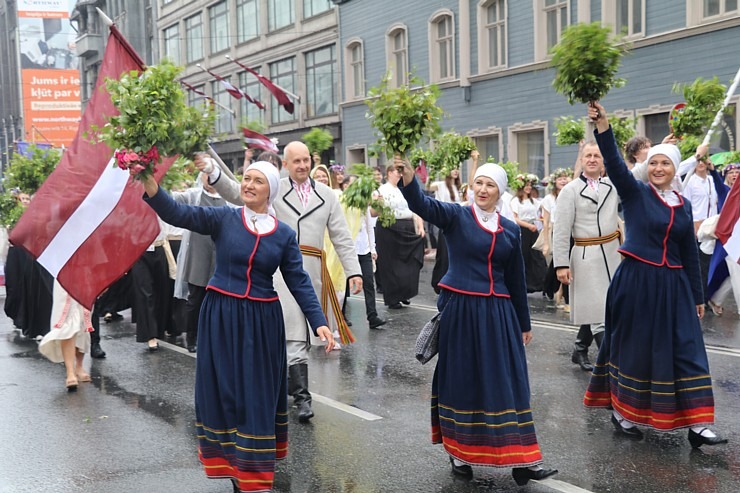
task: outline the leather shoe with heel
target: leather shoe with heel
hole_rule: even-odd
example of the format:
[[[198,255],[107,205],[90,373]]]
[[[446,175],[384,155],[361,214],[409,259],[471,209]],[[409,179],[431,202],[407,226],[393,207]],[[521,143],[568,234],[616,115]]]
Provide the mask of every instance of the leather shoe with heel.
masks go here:
[[[697,449],[704,445],[710,446],[724,444],[728,443],[728,440],[717,436],[713,437],[707,437],[695,432],[689,428],[688,439],[693,449]]]
[[[558,473],[558,470],[554,469],[546,469],[532,470],[528,468],[512,468],[512,474],[513,478],[518,486],[524,486],[531,480],[541,481]]]
[[[594,368],[588,357],[587,351],[582,351],[574,350],[572,356],[572,362],[578,365],[584,371],[593,371]]]
[[[618,432],[630,438],[635,439],[643,439],[643,433],[635,426],[627,428],[623,427],[618,419],[612,414],[611,421]]]
[[[449,457],[449,458],[453,473],[457,475],[469,478],[472,478],[473,474],[472,466],[466,464],[460,465],[456,465],[454,461],[453,457]]]
[[[90,353],[91,357],[97,359],[101,359],[106,357],[106,353],[102,349],[99,343],[94,343],[91,345],[91,349]]]

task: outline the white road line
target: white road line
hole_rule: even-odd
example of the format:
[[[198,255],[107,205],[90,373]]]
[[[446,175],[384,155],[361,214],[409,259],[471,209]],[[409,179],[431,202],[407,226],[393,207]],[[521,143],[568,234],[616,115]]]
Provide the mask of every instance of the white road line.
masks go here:
[[[538,484],[542,485],[559,492],[566,493],[594,493],[589,490],[584,489],[574,485],[558,480],[549,478],[541,481],[537,481]]]
[[[375,421],[383,419],[382,417],[360,409],[356,407],[348,405],[325,396],[315,393],[311,393],[313,400],[322,404],[344,412],[367,421]],[[197,357],[195,353],[191,353],[180,346],[159,340],[159,345],[168,349],[185,355],[193,358]]]

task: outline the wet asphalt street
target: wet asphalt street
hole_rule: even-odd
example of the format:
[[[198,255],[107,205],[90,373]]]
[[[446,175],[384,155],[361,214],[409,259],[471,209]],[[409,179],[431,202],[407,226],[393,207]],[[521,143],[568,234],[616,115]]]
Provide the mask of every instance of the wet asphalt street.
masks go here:
[[[535,335],[527,349],[534,416],[546,465],[560,470],[556,478],[518,488],[507,469],[475,469],[475,479],[468,481],[454,478],[442,447],[430,444],[429,403],[433,362],[423,367],[413,357],[413,346],[420,327],[433,315],[435,298],[428,281],[432,265],[428,262],[422,273],[421,294],[402,310],[380,312],[390,320],[383,330],[367,330],[362,299],[350,299],[348,312],[358,342],[328,355],[316,350],[312,352],[309,372],[316,416],[308,425],[299,424],[293,412],[290,423],[289,457],[277,466],[275,492],[335,492],[358,493],[422,492],[555,492],[643,493],[658,492],[737,493],[740,487],[740,319],[731,316],[736,310],[728,307],[722,319],[708,314],[704,323],[716,401],[716,431],[731,440],[728,445],[692,451],[683,432],[663,434],[647,431],[645,439],[634,443],[616,434],[605,410],[586,410],[581,403],[589,377],[569,361],[575,332],[564,313],[538,295],[530,296]],[[0,317],[0,493],[47,492],[131,493],[136,492],[229,493],[232,485],[226,480],[206,480],[196,456],[193,395],[195,359],[183,349],[166,343],[158,353],[145,352],[145,345],[136,343],[128,311],[123,322],[102,325],[102,346],[109,356],[103,360],[87,360],[93,380],[71,395],[64,390],[64,368],[41,358],[34,341],[23,338],[6,317]]]

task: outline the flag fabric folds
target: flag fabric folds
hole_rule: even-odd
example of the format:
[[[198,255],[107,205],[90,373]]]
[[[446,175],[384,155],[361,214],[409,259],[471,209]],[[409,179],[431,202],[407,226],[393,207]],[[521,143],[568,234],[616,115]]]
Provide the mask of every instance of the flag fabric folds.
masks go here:
[[[55,277],[68,293],[89,310],[96,298],[115,281],[126,273],[159,234],[159,224],[155,212],[142,200],[143,186],[140,182],[131,180],[129,173],[114,166],[113,150],[103,143],[91,143],[89,134],[93,133],[93,126],[102,127],[116,111],[105,88],[106,78],[119,78],[124,72],[144,70],[143,61],[115,27],[111,26],[110,33],[95,89],[82,117],[75,140],[63,155],[57,167],[36,193],[30,205],[10,234],[11,243],[26,250]],[[173,160],[169,159],[158,165],[155,179],[160,180]]]
[[[273,95],[277,100],[279,104],[283,106],[288,113],[293,114],[294,110],[294,105],[285,91],[270,81],[270,80],[254,70],[237,61],[232,59],[233,61],[245,70],[254,75]]]
[[[237,99],[245,98],[249,102],[256,105],[259,109],[264,110],[265,106],[258,100],[253,98],[241,89],[233,85],[229,81],[208,69],[204,69],[206,72],[221,82],[227,92],[233,97]]]
[[[727,253],[736,263],[740,263],[740,226],[738,220],[740,217],[740,184],[740,180],[737,180],[734,184],[725,201],[716,227],[715,234],[724,247]]]
[[[257,148],[278,154],[279,151],[276,145],[267,137],[255,131],[253,131],[245,127],[242,129],[245,139],[248,148]]]

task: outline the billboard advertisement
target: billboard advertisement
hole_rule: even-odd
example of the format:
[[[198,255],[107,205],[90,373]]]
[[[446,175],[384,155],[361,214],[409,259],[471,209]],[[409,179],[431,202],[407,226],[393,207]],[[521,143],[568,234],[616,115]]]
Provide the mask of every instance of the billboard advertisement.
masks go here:
[[[23,103],[24,141],[50,144],[57,147],[68,146],[75,137],[81,116],[79,62],[75,48],[76,33],[70,23],[70,15],[77,0],[18,0],[19,54]]]

